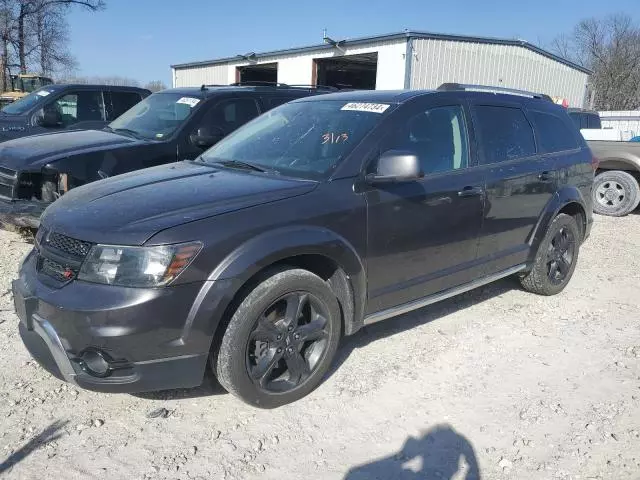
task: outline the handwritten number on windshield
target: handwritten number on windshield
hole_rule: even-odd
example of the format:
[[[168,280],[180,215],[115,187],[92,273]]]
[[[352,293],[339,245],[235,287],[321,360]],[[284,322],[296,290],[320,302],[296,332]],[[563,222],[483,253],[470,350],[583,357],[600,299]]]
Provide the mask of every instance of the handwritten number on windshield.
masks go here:
[[[326,133],[322,135],[322,145],[329,144],[334,144],[345,143],[348,141],[349,137],[347,133],[340,133],[342,134],[337,133],[329,132],[331,133]]]

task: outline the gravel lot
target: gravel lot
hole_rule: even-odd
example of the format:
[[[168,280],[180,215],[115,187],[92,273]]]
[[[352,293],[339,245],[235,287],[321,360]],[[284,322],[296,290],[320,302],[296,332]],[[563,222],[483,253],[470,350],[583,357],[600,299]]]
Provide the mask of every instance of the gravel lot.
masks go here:
[[[0,382],[0,477],[24,479],[214,479],[287,478],[330,479],[407,478],[446,479],[479,478],[490,479],[640,479],[640,214],[623,218],[597,217],[592,236],[582,250],[576,275],[563,294],[548,299],[519,291],[516,283],[509,279],[411,314],[373,326],[344,341],[335,370],[319,389],[298,403],[271,411],[255,410],[224,393],[211,378],[196,390],[163,392],[141,396],[100,394],[77,390],[47,375],[30,357],[20,342],[9,287],[20,260],[30,247],[15,234],[0,232]]]

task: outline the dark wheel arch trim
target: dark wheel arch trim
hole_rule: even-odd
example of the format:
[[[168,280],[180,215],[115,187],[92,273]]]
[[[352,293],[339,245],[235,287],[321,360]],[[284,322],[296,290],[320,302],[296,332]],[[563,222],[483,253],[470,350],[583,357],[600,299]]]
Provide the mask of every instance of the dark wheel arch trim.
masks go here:
[[[545,207],[529,237],[528,242],[531,247],[527,264],[532,264],[539,246],[542,241],[549,226],[555,217],[563,211],[569,208],[579,211],[582,217],[582,241],[584,241],[588,236],[592,219],[591,199],[586,200],[577,188],[567,186],[557,191]]]
[[[209,276],[197,296],[186,320],[182,336],[174,342],[183,344],[187,342],[208,342],[209,347],[229,307],[245,284],[261,272],[273,265],[305,255],[319,255],[327,258],[336,264],[345,274],[329,278],[329,285],[347,282],[353,301],[352,315],[346,315],[344,328],[346,334],[355,333],[362,325],[366,292],[366,280],[364,266],[353,246],[342,237],[326,229],[310,226],[298,228],[287,228],[261,234],[239,246],[224,259]],[[204,337],[204,340],[195,340],[196,336]]]

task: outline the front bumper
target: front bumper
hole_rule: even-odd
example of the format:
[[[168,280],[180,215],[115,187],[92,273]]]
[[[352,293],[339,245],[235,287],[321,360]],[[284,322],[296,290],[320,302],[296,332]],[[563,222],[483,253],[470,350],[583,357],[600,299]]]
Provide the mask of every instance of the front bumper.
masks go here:
[[[74,281],[60,288],[51,288],[41,282],[35,268],[35,255],[31,254],[25,260],[20,270],[20,276],[12,285],[16,310],[20,320],[19,331],[24,344],[35,360],[54,376],[83,388],[96,391],[125,393],[195,387],[202,383],[209,353],[211,339],[207,334],[184,336],[185,320],[202,284],[192,284],[156,289],[140,289],[117,287]],[[113,360],[114,370],[106,377],[97,376],[88,371],[80,358],[88,349],[99,350]]]
[[[0,200],[0,227],[5,228],[9,227],[30,228],[38,229],[41,215],[50,203],[46,202],[27,200],[3,200]]]

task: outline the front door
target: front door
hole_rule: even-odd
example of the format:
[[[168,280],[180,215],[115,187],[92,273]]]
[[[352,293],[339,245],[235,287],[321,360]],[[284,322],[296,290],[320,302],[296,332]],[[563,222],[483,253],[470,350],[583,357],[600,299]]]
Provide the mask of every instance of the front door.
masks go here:
[[[481,225],[483,206],[483,178],[473,166],[474,151],[470,147],[469,115],[465,105],[454,103],[435,104],[418,99],[399,125],[382,143],[380,151],[401,150],[414,153],[419,157],[425,177],[417,181],[379,185],[370,188],[366,193],[368,212],[368,313],[384,310],[473,280],[472,270],[476,257],[477,238]]]
[[[472,103],[471,108],[481,146],[478,158],[486,177],[486,202],[483,225],[478,243],[478,261],[484,264],[483,275],[492,274],[526,262],[529,254],[531,234],[544,208],[551,200],[556,190],[556,158],[537,150],[532,123],[518,103],[512,104],[483,100],[481,104]]]

